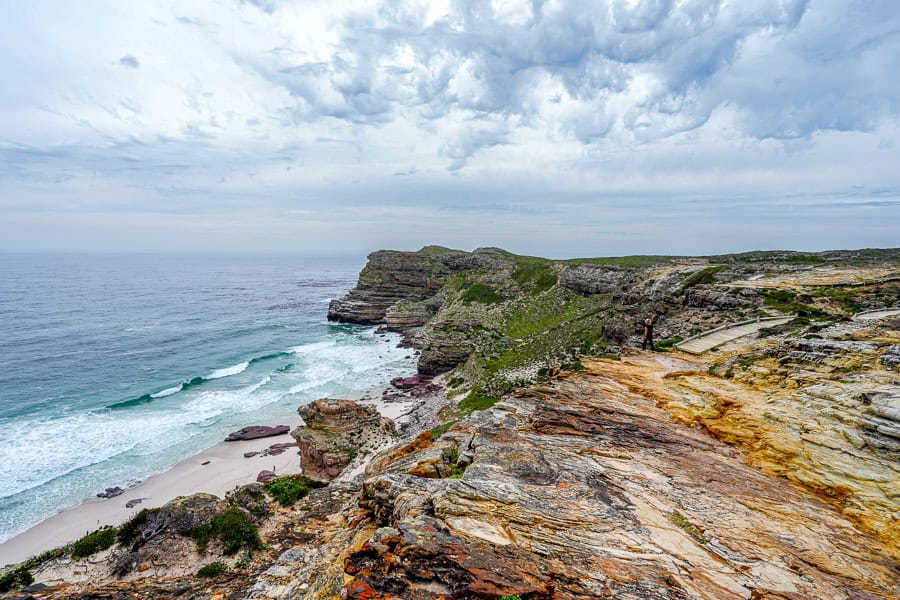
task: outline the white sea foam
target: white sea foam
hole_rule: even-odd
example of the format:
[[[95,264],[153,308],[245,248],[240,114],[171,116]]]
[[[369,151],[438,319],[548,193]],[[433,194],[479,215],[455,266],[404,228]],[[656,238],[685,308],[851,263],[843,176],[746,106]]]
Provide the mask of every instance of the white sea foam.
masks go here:
[[[170,396],[177,393],[183,389],[183,384],[178,384],[180,385],[174,387],[168,388],[156,393],[150,394],[150,397],[156,399],[165,397]]]
[[[152,394],[155,399],[180,393],[171,402],[142,404],[116,411],[94,411],[45,420],[27,420],[0,426],[0,436],[5,442],[0,447],[0,497],[23,507],[0,510],[0,539],[21,530],[65,506],[75,504],[103,487],[146,476],[224,437],[229,428],[293,413],[296,406],[322,396],[343,394],[385,383],[392,376],[408,373],[414,364],[409,350],[396,348],[397,336],[378,336],[368,329],[290,348],[294,368],[282,372],[274,362],[271,370],[263,371],[253,384],[227,390],[228,380],[195,388],[173,387]],[[205,379],[214,380],[245,372],[251,366],[249,361],[211,372]],[[36,500],[53,496],[51,504]]]
[[[238,374],[246,370],[249,366],[249,360],[232,366],[216,370],[204,377],[207,380],[214,380]]]

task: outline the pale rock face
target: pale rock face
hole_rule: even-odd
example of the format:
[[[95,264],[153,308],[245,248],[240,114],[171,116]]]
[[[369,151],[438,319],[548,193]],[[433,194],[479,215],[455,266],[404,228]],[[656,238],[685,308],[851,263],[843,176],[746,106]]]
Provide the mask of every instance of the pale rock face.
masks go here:
[[[745,454],[693,427],[674,423],[649,395],[629,389],[631,383],[645,385],[644,375],[659,380],[660,364],[587,362],[589,373],[570,376],[517,394],[455,426],[433,445],[422,439],[379,456],[369,467],[359,502],[379,529],[360,529],[344,560],[347,597],[445,598],[462,596],[493,597],[510,594],[533,598],[793,598],[886,598],[898,591],[892,570],[897,548],[857,528],[829,499],[749,465]],[[448,446],[472,454],[462,479],[436,478],[433,466]]]

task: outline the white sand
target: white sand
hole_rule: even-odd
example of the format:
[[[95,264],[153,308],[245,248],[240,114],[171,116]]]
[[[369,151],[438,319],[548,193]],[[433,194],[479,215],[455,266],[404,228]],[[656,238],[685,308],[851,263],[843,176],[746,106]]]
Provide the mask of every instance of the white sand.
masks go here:
[[[297,448],[288,448],[281,455],[260,457],[244,458],[244,452],[261,451],[274,444],[295,441],[289,434],[254,440],[222,443],[187,459],[115,497],[108,499],[96,498],[50,517],[0,545],[0,566],[19,562],[50,549],[72,542],[103,525],[119,525],[144,508],[160,506],[177,497],[203,492],[222,497],[236,486],[253,482],[261,470],[273,470],[279,475],[301,473],[299,454]],[[409,408],[405,403],[389,404],[380,400],[383,387],[364,393],[349,395],[353,399],[375,404],[383,415],[396,419],[400,407]],[[302,422],[298,418],[273,424],[289,424],[292,430]],[[132,499],[142,499],[141,503],[129,509],[125,504]]]
[[[222,497],[235,486],[253,482],[261,470],[274,470],[278,475],[299,473],[301,469],[297,448],[288,448],[281,455],[243,458],[245,452],[260,451],[274,444],[294,441],[289,434],[254,440],[222,443],[187,459],[161,474],[151,477],[137,486],[126,490],[124,494],[108,499],[96,498],[52,516],[0,545],[0,565],[21,561],[47,550],[73,541],[103,525],[118,525],[144,508],[161,506],[173,498],[200,492],[206,492]],[[132,499],[142,499],[141,503],[129,509],[125,504]],[[293,430],[300,422],[299,417],[289,424]]]

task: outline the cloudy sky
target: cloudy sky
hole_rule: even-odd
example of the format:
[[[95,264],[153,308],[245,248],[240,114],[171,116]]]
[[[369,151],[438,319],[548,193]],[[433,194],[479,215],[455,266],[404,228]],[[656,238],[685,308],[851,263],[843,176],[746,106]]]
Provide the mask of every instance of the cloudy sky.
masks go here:
[[[900,12],[896,0],[600,0],[362,1],[212,0],[208,2],[0,1],[0,251],[225,251],[359,254],[380,247],[412,249],[431,242],[468,249],[489,244],[546,256],[719,252],[766,248],[813,249],[900,245]]]

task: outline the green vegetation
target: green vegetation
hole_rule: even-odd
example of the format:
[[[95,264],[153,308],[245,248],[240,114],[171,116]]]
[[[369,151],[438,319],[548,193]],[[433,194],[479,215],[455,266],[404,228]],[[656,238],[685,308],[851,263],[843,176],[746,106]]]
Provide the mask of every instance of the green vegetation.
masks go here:
[[[676,336],[671,338],[667,338],[655,343],[655,348],[659,351],[663,351],[665,352],[683,340],[680,336]]]
[[[674,511],[668,516],[671,522],[682,529],[698,542],[704,545],[708,544],[709,540],[705,536],[702,530],[693,524],[678,511]]]
[[[477,283],[472,284],[463,284],[464,291],[460,298],[463,302],[468,303],[475,302],[485,304],[495,304],[502,303],[506,298],[488,286]]]
[[[483,395],[473,390],[458,404],[459,410],[466,414],[480,410],[485,410],[492,407],[500,399],[496,397],[488,395]]]
[[[100,551],[105,550],[112,546],[116,541],[118,531],[116,527],[109,526],[105,526],[92,532],[72,544],[71,551],[71,555],[73,559],[83,558],[94,554]]]
[[[224,562],[216,561],[203,566],[196,573],[196,577],[201,578],[209,578],[214,577],[226,572],[227,566]]]
[[[716,274],[725,268],[721,266],[712,266],[700,270],[687,277],[681,284],[679,292],[677,295],[683,294],[688,289],[697,285],[716,283],[715,274]]]
[[[237,508],[230,508],[215,516],[209,523],[204,523],[193,529],[190,534],[197,544],[198,551],[204,553],[210,541],[217,539],[221,541],[224,547],[224,555],[233,555],[243,548],[253,551],[263,549],[263,544],[255,525],[243,511]]]
[[[459,387],[466,382],[463,377],[453,377],[448,381],[447,386],[452,389]]]
[[[457,446],[442,449],[442,461],[449,467],[450,473],[449,478],[456,479],[462,478],[466,468],[469,465],[461,465],[457,464],[459,459],[459,450]]]
[[[458,422],[458,418],[441,425],[430,430],[430,434],[432,441],[439,439],[442,435]]]
[[[536,294],[550,289],[556,284],[558,279],[556,273],[552,267],[552,261],[547,259],[532,257],[516,256],[514,259],[516,263],[516,268],[512,274],[512,278],[524,291]]]
[[[122,545],[131,545],[136,542],[142,535],[144,529],[149,519],[160,512],[161,508],[148,508],[140,511],[130,519],[120,526],[117,535],[118,542]]]
[[[27,567],[23,564],[3,574],[0,578],[0,593],[23,587],[29,585],[33,582],[33,576]]]
[[[265,486],[267,492],[278,502],[283,506],[290,506],[308,495],[311,490],[323,486],[323,483],[301,475],[289,475],[276,478],[268,482]]]
[[[520,596],[515,594],[508,594],[501,597],[500,600],[522,600]]]
[[[754,363],[765,359],[765,356],[753,356],[742,358],[738,363],[742,371],[747,371],[752,365]]]
[[[571,259],[564,262],[571,264],[577,264],[586,263],[617,266],[628,268],[646,268],[670,263],[678,257],[663,255],[629,255],[631,256],[615,257],[581,258]]]
[[[63,546],[42,553],[27,560],[0,576],[0,593],[13,589],[30,585],[33,581],[31,571],[49,561],[63,556],[71,551],[71,546]]]
[[[827,318],[834,316],[826,311],[818,307],[807,304],[800,300],[811,301],[812,296],[799,296],[795,293],[789,290],[781,289],[775,290],[765,290],[764,304],[785,313],[795,313],[801,317]]]

